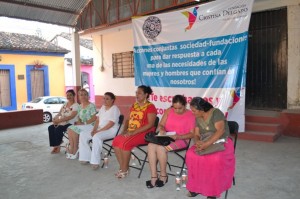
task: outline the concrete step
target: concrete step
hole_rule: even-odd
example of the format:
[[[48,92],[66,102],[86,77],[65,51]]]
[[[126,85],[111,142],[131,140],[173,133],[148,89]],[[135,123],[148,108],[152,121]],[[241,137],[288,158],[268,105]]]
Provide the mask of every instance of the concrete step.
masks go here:
[[[238,138],[239,139],[249,140],[258,141],[269,142],[273,142],[280,137],[281,134],[277,132],[267,132],[251,131],[247,131],[243,133],[239,133]]]
[[[280,123],[280,117],[273,117],[267,116],[251,115],[245,115],[245,120],[246,122],[261,123]]]
[[[239,134],[241,140],[242,139],[260,141],[270,142],[274,142],[281,134],[282,128],[281,121],[281,113],[277,111],[259,110],[246,109],[245,114],[245,132]]]
[[[248,122],[247,119],[245,125],[245,129],[246,131],[250,131],[267,132],[280,133],[281,131],[281,125],[277,123],[274,124],[270,123],[264,123]]]
[[[250,116],[255,116],[270,117],[280,117],[280,113],[279,111],[275,111],[261,110],[246,109],[245,111],[245,115]]]

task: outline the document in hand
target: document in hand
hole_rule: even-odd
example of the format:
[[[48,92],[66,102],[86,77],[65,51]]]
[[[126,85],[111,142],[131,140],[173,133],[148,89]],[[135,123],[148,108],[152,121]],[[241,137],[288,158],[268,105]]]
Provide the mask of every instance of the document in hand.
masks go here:
[[[155,136],[164,137],[174,135],[176,135],[176,132],[174,131],[170,132],[166,132],[166,134],[160,135],[162,134],[158,134]]]

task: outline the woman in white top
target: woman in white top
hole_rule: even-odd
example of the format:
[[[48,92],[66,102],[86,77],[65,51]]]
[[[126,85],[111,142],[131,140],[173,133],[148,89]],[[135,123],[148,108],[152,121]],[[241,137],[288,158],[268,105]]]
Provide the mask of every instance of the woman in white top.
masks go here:
[[[114,103],[116,98],[114,94],[110,92],[106,92],[104,95],[104,102],[102,107],[101,107],[97,116],[97,119],[94,125],[90,125],[89,128],[82,132],[81,132],[79,140],[79,160],[82,163],[86,163],[90,162],[94,170],[95,169],[99,168],[101,158],[100,156],[102,150],[103,140],[110,139],[114,137],[118,128],[118,122],[120,114],[120,110]],[[91,138],[93,142],[92,147],[92,151],[90,148],[89,141]]]
[[[74,124],[74,123],[77,119],[78,104],[75,101],[75,94],[74,90],[71,89],[66,92],[67,99],[68,101],[64,104],[60,110],[60,111],[53,119],[53,124],[48,127],[49,139],[50,146],[54,147],[50,154],[55,154],[60,152],[60,145],[62,142],[62,140],[64,133],[70,125]]]

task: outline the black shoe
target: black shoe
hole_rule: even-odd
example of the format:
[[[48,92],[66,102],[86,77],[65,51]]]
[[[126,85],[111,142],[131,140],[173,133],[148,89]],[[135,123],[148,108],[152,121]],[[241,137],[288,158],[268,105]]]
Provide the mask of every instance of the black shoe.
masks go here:
[[[210,196],[208,196],[207,199],[216,199],[216,197]]]
[[[200,194],[193,192],[189,191],[187,195],[189,197],[195,197]]]
[[[158,179],[157,178],[158,177],[150,177],[152,178],[150,179],[155,178],[157,179],[157,181],[156,179],[154,186],[151,182],[151,180],[146,181],[146,185],[148,189],[153,188],[156,186]]]
[[[159,187],[163,187],[168,181],[168,176],[159,176],[162,177],[166,177],[166,181],[165,182],[159,179],[156,181],[156,186]]]

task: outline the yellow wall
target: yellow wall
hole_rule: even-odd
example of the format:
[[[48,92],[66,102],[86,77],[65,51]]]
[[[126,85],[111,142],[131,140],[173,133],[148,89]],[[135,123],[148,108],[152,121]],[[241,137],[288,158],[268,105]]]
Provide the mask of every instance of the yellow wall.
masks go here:
[[[27,83],[26,74],[26,65],[34,65],[34,61],[37,60],[41,61],[44,65],[48,66],[49,88],[49,95],[58,96],[65,96],[64,63],[64,56],[51,56],[31,55],[9,54],[2,54],[0,51],[1,60],[0,65],[14,65],[15,71],[16,92],[17,104],[17,109],[20,110],[23,102],[27,102],[27,90],[26,81]],[[24,75],[24,80],[18,80],[18,75]]]

